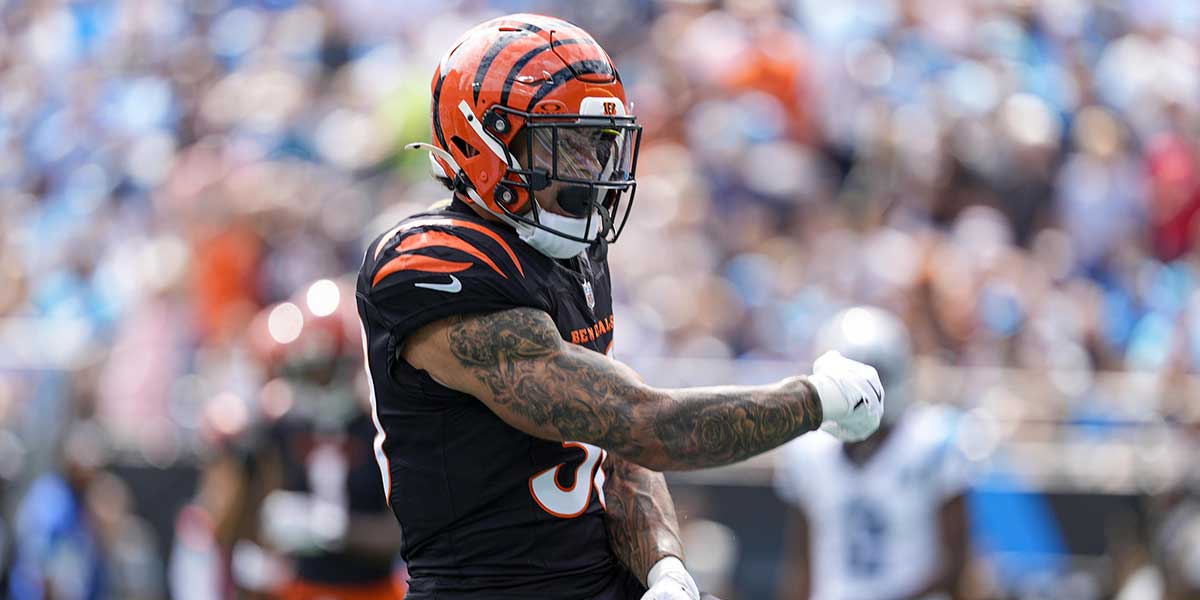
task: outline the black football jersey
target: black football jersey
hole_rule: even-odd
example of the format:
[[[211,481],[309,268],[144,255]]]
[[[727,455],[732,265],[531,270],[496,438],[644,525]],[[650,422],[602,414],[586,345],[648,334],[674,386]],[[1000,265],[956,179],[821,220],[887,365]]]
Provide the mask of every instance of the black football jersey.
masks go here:
[[[378,434],[375,441],[391,508],[401,525],[410,579],[410,599],[506,598],[618,599],[639,597],[643,590],[611,552],[604,521],[603,474],[604,451],[586,443],[545,441],[508,426],[475,397],[447,388],[403,360],[400,351],[407,337],[426,324],[457,314],[479,314],[527,306],[550,314],[564,339],[605,354],[611,348],[613,324],[611,290],[604,243],[593,245],[585,255],[567,260],[551,260],[523,242],[506,226],[482,219],[468,207],[456,201],[443,209],[414,215],[379,237],[368,249],[357,284],[358,308],[362,321]]]
[[[295,409],[275,423],[270,431],[270,440],[283,459],[282,490],[311,494],[331,483],[338,483],[342,493],[334,495],[351,515],[360,514],[374,515],[386,510],[380,479],[381,474],[374,460],[371,440],[374,430],[370,415],[356,409],[334,428]],[[296,576],[307,582],[334,585],[353,585],[368,584],[392,578],[393,561],[372,559],[339,549],[305,554],[295,557]],[[324,485],[314,479],[324,479]],[[328,465],[331,460],[339,464]]]

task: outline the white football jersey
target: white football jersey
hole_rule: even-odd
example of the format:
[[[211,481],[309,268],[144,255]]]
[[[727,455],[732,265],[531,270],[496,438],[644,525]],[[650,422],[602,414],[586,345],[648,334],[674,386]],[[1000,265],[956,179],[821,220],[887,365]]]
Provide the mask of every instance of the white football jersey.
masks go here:
[[[928,582],[941,562],[938,511],[945,501],[963,493],[969,485],[971,465],[953,441],[957,414],[947,408],[912,407],[883,445],[864,465],[856,466],[844,454],[841,442],[824,432],[809,433],[784,446],[777,455],[775,471],[776,489],[782,498],[808,515],[810,537],[812,597],[817,600],[874,600],[911,595]]]

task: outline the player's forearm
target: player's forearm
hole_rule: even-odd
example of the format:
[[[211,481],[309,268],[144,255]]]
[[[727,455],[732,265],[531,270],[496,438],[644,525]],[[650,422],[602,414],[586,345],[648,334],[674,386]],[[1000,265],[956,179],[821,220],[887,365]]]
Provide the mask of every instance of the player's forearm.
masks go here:
[[[519,399],[510,406],[542,427],[552,429],[552,439],[585,441],[599,446],[620,457],[656,471],[700,469],[731,464],[768,451],[820,426],[822,418],[821,405],[815,389],[803,378],[792,378],[773,385],[666,389],[651,388],[632,375],[628,367],[582,348],[569,348],[547,361],[554,365],[519,388]],[[541,387],[549,380],[558,380],[559,384],[549,388]]]
[[[683,470],[725,465],[765,452],[821,425],[822,406],[815,389],[804,377],[764,386],[738,386],[661,390],[646,385],[631,369],[597,352],[564,343],[546,313],[531,309],[514,309],[487,315],[447,319],[442,331],[426,334],[447,350],[424,357],[415,345],[405,354],[412,365],[434,372],[439,380],[484,400],[494,412],[519,429],[546,439],[584,441],[654,470]]]
[[[651,567],[661,559],[672,555],[683,560],[683,550],[673,503],[663,475],[618,458],[611,458],[605,465],[608,476],[604,487],[606,502],[606,522],[611,547],[624,565],[644,583]]]
[[[772,449],[820,426],[822,418],[820,401],[813,387],[803,378],[792,378],[776,384],[764,386],[734,386],[667,390],[668,401],[653,414],[653,436],[661,445],[663,456],[648,456],[652,466],[675,470],[712,467],[738,462]]]
[[[925,586],[906,598],[918,599],[937,593],[943,593],[953,599],[962,598],[963,580],[965,576],[969,551],[969,530],[966,497],[960,494],[946,502],[940,509],[938,514],[940,535],[942,547],[942,565]]]
[[[922,587],[912,594],[905,596],[903,600],[917,600],[941,593],[950,598],[956,599],[961,597],[961,581],[965,571],[965,561],[950,558],[950,562],[941,569]]]
[[[944,597],[956,600],[962,597],[959,591],[959,581],[962,574],[955,574],[945,571],[941,571],[936,575],[924,586],[919,589],[915,592],[904,596],[897,600],[921,600],[933,596],[937,596]]]
[[[966,495],[960,494],[947,502],[939,511],[939,523],[943,546],[943,567],[939,585],[951,598],[962,598],[963,579],[965,578],[970,545],[969,519]]]

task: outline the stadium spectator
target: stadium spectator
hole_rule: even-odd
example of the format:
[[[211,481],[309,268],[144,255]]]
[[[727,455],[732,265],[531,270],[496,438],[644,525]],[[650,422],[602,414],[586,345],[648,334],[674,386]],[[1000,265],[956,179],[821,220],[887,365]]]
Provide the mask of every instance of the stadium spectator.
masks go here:
[[[752,0],[585,3],[542,0],[534,8],[577,20],[613,51],[645,131],[634,217],[610,257],[626,278],[614,293],[619,330],[614,352],[637,369],[663,356],[741,361],[802,358],[821,322],[844,307],[868,302],[893,310],[910,326],[917,353],[941,366],[1051,368],[1073,374],[1050,383],[1070,399],[1059,418],[1095,413],[1117,422],[1131,411],[1092,406],[1101,371],[1200,374],[1200,13],[1195,2],[1058,2]],[[95,413],[119,453],[153,465],[184,464],[207,451],[203,408],[215,397],[238,399],[253,416],[265,373],[239,337],[255,314],[316,279],[355,270],[367,239],[419,207],[396,199],[429,197],[426,156],[400,151],[401,142],[428,137],[428,75],[448,39],[486,16],[511,11],[515,3],[443,1],[303,3],[290,0],[166,2],[0,2],[0,479],[6,516],[33,479],[47,471],[72,419],[60,396],[73,377],[99,368]],[[1142,410],[1157,410],[1152,394],[1138,395]]]

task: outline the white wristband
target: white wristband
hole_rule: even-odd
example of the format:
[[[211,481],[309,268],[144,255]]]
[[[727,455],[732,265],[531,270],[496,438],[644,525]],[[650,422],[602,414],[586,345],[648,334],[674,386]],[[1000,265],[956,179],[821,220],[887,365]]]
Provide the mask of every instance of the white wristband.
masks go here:
[[[668,556],[661,559],[652,566],[647,575],[647,583],[650,588],[663,581],[670,581],[678,584],[682,589],[686,591],[693,600],[699,600],[699,590],[692,577],[678,557]]]
[[[821,374],[808,375],[808,380],[816,390],[822,408],[823,422],[835,421],[845,416],[848,412],[848,403],[843,392],[831,377]]]

